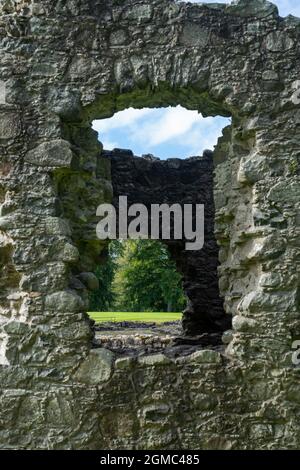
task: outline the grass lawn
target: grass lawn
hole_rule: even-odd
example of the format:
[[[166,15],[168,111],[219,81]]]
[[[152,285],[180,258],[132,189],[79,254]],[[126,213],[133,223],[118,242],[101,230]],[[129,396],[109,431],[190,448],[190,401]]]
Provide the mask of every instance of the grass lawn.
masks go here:
[[[89,316],[98,323],[111,321],[118,322],[127,321],[157,323],[179,320],[181,319],[182,315],[181,313],[163,312],[89,312]]]

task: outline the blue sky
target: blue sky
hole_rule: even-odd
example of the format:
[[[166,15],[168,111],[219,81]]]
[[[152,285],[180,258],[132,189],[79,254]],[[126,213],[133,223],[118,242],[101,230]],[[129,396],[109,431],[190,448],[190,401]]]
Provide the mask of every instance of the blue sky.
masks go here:
[[[223,128],[230,123],[229,119],[218,117],[203,118],[197,111],[190,111],[178,106],[171,108],[150,109],[146,108],[139,110],[131,108],[115,114],[112,118],[94,121],[93,127],[99,134],[99,138],[104,145],[104,149],[122,148],[131,149],[137,155],[150,153],[163,159],[172,157],[185,158],[202,154],[204,149],[213,149]],[[274,0],[273,2],[278,6],[280,15],[285,16],[292,14],[300,17],[300,0]],[[219,0],[219,3],[230,3],[230,0]],[[188,0],[193,3],[199,3],[198,0]],[[211,3],[215,0],[210,0],[201,3]]]

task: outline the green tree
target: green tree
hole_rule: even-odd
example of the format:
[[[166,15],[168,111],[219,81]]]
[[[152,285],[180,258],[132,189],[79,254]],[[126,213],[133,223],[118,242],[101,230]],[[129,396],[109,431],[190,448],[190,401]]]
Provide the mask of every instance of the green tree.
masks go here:
[[[167,249],[161,242],[152,240],[129,240],[123,243],[123,253],[117,260],[118,267],[116,270],[113,285],[116,309],[122,311],[180,311],[185,305],[185,299],[181,285],[181,276],[176,270],[175,263],[171,260]]]

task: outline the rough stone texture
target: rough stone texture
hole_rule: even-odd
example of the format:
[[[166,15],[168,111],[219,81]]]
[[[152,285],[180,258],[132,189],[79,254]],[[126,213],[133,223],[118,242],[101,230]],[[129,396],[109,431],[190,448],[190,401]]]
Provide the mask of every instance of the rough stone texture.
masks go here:
[[[103,382],[107,382],[110,378],[112,372],[113,362],[113,353],[107,349],[102,348],[92,350],[89,355],[86,359],[80,366],[76,373],[75,378],[80,382],[84,383],[88,385],[97,385]]]
[[[149,215],[148,225],[151,226],[151,204],[180,204],[183,210],[185,204],[201,204],[205,205],[204,245],[203,249],[190,251],[185,249],[186,240],[174,240],[174,229],[171,223],[171,240],[164,240],[172,256],[176,262],[177,268],[183,275],[183,288],[188,299],[188,304],[183,316],[183,324],[186,334],[193,335],[210,331],[223,331],[230,328],[230,317],[223,311],[223,302],[219,294],[217,269],[218,265],[218,248],[214,234],[214,222],[215,214],[213,198],[213,155],[211,151],[206,151],[202,157],[195,157],[184,160],[176,159],[160,160],[147,155],[143,158],[135,157],[132,152],[116,148],[114,151],[103,151],[101,158],[108,159],[111,169],[111,176],[113,188],[113,204],[117,209],[119,205],[119,196],[127,196],[128,207],[134,204],[143,204],[147,207]],[[195,223],[195,210],[192,217]]]
[[[300,89],[299,72],[300,20],[293,17],[279,18],[276,7],[263,0],[239,0],[230,5],[182,4],[169,0],[75,0],[68,2],[57,0],[8,0],[0,2],[0,205],[0,301],[1,305],[0,364],[1,403],[0,416],[0,448],[95,449],[133,448],[248,449],[299,448],[299,370],[291,362],[291,342],[300,335],[297,275],[299,243],[298,220]],[[234,329],[225,357],[186,357],[171,361],[151,360],[148,364],[126,360],[112,367],[110,380],[96,385],[81,384],[75,373],[91,356],[92,333],[84,309],[86,290],[78,275],[91,271],[103,247],[95,238],[95,207],[102,201],[109,201],[112,195],[106,169],[97,160],[99,145],[90,125],[92,119],[106,117],[129,106],[178,105],[200,110],[204,115],[232,115],[232,126],[225,130],[214,155],[217,166],[215,180],[216,234],[220,247],[220,288],[226,311],[236,317]],[[53,150],[60,140],[62,160],[56,167]]]

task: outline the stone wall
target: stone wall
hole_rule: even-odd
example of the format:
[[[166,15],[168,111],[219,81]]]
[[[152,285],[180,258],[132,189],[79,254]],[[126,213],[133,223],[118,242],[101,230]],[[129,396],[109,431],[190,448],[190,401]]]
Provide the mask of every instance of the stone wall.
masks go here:
[[[298,448],[300,444],[299,413],[299,369],[292,364],[292,341],[300,335],[298,271],[299,169],[300,82],[299,77],[300,20],[294,17],[280,18],[275,6],[264,0],[239,0],[230,5],[177,3],[172,0],[39,0],[8,0],[0,2],[0,306],[0,384],[1,389],[0,448],[98,449],[105,448]],[[95,282],[90,273],[101,256],[103,245],[95,239],[96,207],[100,202],[111,200],[112,190],[107,169],[99,163],[98,155],[101,148],[90,126],[93,119],[111,116],[126,107],[165,106],[177,104],[200,111],[206,116],[232,116],[232,127],[225,131],[214,155],[217,166],[215,178],[216,235],[220,248],[220,288],[226,311],[233,315],[233,337],[224,355],[210,351],[176,362],[151,357],[140,362],[115,362],[105,349],[91,350],[92,333],[86,312],[86,288]]]
[[[174,228],[171,222],[170,233],[170,240],[164,240],[183,278],[183,288],[188,300],[188,305],[184,312],[183,319],[183,324],[186,334],[195,335],[205,332],[214,331],[224,331],[230,328],[230,316],[225,314],[222,300],[219,293],[217,269],[218,265],[218,248],[214,234],[214,224],[215,214],[213,198],[213,155],[212,151],[206,151],[202,157],[195,157],[184,160],[176,159],[161,160],[147,156],[142,158],[133,156],[133,152],[119,149],[112,151],[103,151],[101,158],[107,159],[111,168],[111,175],[113,190],[113,204],[117,209],[119,205],[119,196],[127,196],[128,207],[134,204],[143,204],[147,207],[149,216],[148,226],[151,227],[151,204],[179,204],[184,211],[184,204],[194,204],[193,220],[195,225],[195,204],[204,204],[204,247],[199,251],[185,249],[186,239],[174,240]]]

